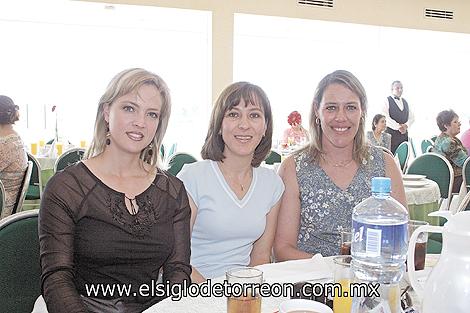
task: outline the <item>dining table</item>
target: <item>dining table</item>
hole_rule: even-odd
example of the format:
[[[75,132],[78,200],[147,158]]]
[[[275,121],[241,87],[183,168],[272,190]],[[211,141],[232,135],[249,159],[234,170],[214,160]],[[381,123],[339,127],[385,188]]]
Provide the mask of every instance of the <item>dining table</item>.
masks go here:
[[[404,175],[403,180],[405,191],[406,199],[409,211],[410,219],[415,220],[427,221],[431,225],[435,225],[439,226],[439,217],[428,216],[429,213],[439,210],[439,203],[441,196],[438,184],[432,180],[428,179],[421,175]]]
[[[323,257],[318,254],[309,259],[295,260],[262,265],[255,267],[263,271],[264,282],[271,284],[291,284],[306,281],[314,283],[332,282],[334,268],[333,257]],[[190,296],[184,297],[178,300],[174,300],[167,298],[144,311],[146,313],[220,313],[227,312],[227,298],[222,296],[218,297],[214,296],[202,296]],[[261,313],[273,313],[278,312],[280,303],[291,298],[283,296],[275,297],[263,297],[261,303]],[[424,270],[417,272],[418,279],[419,283],[424,284],[430,272],[437,262],[440,255],[434,254],[426,254],[426,266]],[[407,289],[414,308],[420,308],[420,300],[414,291],[408,288],[408,280],[406,272],[400,283],[400,289],[403,290]],[[219,277],[212,280],[212,282],[222,282],[226,277]]]

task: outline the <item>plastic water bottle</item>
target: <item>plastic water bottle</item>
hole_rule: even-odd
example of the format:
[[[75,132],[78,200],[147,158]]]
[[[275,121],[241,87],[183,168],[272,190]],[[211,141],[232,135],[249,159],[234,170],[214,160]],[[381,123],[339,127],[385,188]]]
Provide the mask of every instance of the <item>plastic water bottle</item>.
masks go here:
[[[407,252],[408,240],[408,231],[407,226],[409,218],[407,210],[397,201],[390,196],[391,186],[391,182],[390,178],[382,177],[374,177],[372,180],[372,196],[364,200],[353,209],[352,220],[352,229],[353,235],[351,248],[352,260],[352,269],[356,278],[363,281],[390,284],[395,284],[399,282],[405,271],[405,264]]]

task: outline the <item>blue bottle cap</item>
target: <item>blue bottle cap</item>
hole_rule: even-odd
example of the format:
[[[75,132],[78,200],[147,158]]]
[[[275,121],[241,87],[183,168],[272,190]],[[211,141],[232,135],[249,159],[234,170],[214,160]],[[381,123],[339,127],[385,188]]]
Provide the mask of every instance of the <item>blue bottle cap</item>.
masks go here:
[[[372,188],[371,188],[373,193],[390,193],[391,189],[391,179],[387,177],[373,177],[372,180]]]

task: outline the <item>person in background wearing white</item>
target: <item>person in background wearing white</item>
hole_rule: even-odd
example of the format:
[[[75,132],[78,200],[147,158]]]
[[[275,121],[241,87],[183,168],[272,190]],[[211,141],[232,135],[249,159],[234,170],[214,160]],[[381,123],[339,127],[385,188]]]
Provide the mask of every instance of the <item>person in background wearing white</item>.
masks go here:
[[[413,112],[410,108],[407,101],[402,97],[403,89],[403,84],[399,81],[393,81],[391,89],[392,95],[387,97],[383,109],[383,113],[386,117],[386,121],[387,127],[386,132],[392,136],[391,141],[391,152],[394,153],[398,146],[403,142],[408,140],[408,130],[415,120]]]
[[[28,160],[22,139],[13,127],[14,123],[19,120],[19,108],[14,103],[12,99],[4,95],[0,95],[0,181],[4,184],[5,192],[5,199],[6,205],[0,213],[0,219],[9,216],[13,210],[21,188]]]
[[[206,140],[201,152],[203,161],[185,165],[177,177],[183,181],[188,194],[192,212],[191,217],[192,234],[191,241],[191,264],[193,268],[191,276],[193,282],[201,282],[207,279],[222,276],[231,268],[243,266],[253,266],[270,262],[272,248],[281,196],[284,190],[284,185],[278,175],[270,169],[259,166],[270,152],[272,140],[273,122],[270,104],[266,95],[260,87],[246,82],[238,82],[230,85],[220,94],[213,108]]]
[[[279,171],[286,187],[279,213],[279,221],[275,237],[274,250],[276,260],[285,260],[310,258],[317,253],[327,256],[340,254],[340,231],[350,231],[352,220],[352,212],[354,207],[363,200],[371,195],[371,177],[390,177],[392,181],[392,196],[406,207],[405,194],[400,172],[391,155],[379,148],[367,144],[365,137],[365,117],[367,109],[367,98],[363,86],[351,72],[339,70],[326,75],[319,83],[315,92],[310,115],[310,141],[309,145],[290,156],[282,163]]]

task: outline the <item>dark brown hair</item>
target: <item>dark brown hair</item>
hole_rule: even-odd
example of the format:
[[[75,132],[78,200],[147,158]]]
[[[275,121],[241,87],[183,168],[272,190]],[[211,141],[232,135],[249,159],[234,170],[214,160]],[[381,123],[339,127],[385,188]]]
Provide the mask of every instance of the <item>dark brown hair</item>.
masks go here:
[[[0,95],[0,124],[4,125],[9,124],[13,124],[17,121],[19,120],[18,108],[10,97],[2,95]]]
[[[436,120],[438,126],[441,131],[444,132],[447,130],[445,126],[450,126],[453,119],[459,116],[452,110],[445,110],[443,111],[442,111],[437,115]]]
[[[209,126],[205,142],[201,151],[201,155],[203,159],[209,159],[215,161],[222,161],[225,157],[223,153],[226,146],[220,133],[223,119],[227,111],[238,105],[243,98],[246,105],[252,105],[259,106],[263,109],[265,118],[266,128],[265,136],[261,140],[255,150],[251,164],[254,167],[258,167],[270,152],[272,142],[273,124],[270,102],[265,93],[259,86],[246,82],[236,82],[225,88],[219,96],[212,110]]]
[[[379,119],[385,118],[385,116],[381,114],[376,114],[373,119],[372,124],[372,130],[375,130],[376,128],[376,124],[381,120]]]

